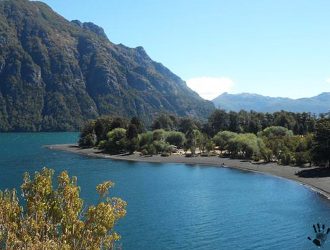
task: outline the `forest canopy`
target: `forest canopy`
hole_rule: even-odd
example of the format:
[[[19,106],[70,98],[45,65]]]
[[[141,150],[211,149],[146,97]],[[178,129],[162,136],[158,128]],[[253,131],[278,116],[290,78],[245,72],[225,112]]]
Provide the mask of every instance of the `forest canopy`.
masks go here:
[[[148,130],[138,118],[134,117],[130,121],[120,117],[103,117],[87,122],[80,135],[79,147],[95,147],[109,154],[133,153],[137,151],[143,155],[149,155],[160,154],[164,156],[183,150],[186,156],[192,156],[199,155],[203,156],[216,155],[239,159],[247,159],[255,161],[274,162],[285,165],[296,165],[300,166],[316,164],[322,166],[329,166],[329,148],[330,120],[328,114],[317,117],[309,113],[295,113],[282,111],[273,113],[263,113],[251,111],[229,112],[222,110],[215,110],[204,124],[190,117],[181,118],[166,114],[161,114],[156,117]]]

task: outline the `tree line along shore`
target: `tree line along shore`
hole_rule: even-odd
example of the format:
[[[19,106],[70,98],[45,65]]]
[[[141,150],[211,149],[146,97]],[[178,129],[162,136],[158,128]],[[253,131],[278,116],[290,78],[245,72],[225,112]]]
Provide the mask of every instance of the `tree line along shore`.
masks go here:
[[[252,111],[228,112],[221,110],[215,110],[204,123],[189,117],[181,118],[166,114],[161,114],[156,117],[150,127],[146,128],[138,118],[134,117],[129,120],[122,117],[105,116],[87,122],[81,131],[78,145],[82,148],[96,148],[104,153],[112,155],[121,154],[132,154],[137,151],[142,155],[160,155],[165,157],[174,154],[182,154],[187,157],[202,156],[217,156],[235,159],[251,160],[262,163],[275,162],[282,165],[303,166],[329,166],[330,150],[330,121],[329,114],[317,116],[307,113],[295,113],[282,111],[273,113],[260,113]]]

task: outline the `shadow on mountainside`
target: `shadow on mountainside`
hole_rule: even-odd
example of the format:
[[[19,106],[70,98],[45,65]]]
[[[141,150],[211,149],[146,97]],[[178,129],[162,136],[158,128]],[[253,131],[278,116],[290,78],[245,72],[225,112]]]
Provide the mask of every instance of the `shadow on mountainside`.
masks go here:
[[[296,173],[297,176],[305,178],[315,178],[330,177],[330,168],[320,168],[320,167],[318,168],[309,169],[298,171],[300,172]]]

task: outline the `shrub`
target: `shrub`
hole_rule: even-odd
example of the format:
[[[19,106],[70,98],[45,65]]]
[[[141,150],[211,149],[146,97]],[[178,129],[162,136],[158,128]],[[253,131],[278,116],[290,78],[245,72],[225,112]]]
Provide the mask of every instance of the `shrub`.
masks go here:
[[[268,148],[266,146],[264,142],[261,138],[258,138],[258,144],[260,152],[260,158],[264,160],[265,162],[269,162],[272,161],[272,155],[273,157],[272,151]]]
[[[215,146],[213,142],[211,140],[208,140],[207,144],[206,142],[206,150],[208,153],[214,150]]]
[[[310,152],[306,151],[304,152],[296,152],[294,156],[295,160],[295,164],[298,166],[302,166],[306,164],[311,162],[311,156]]]
[[[97,136],[97,140],[98,142],[102,140],[106,140],[106,136],[107,134],[111,129],[111,125],[113,121],[113,118],[109,116],[103,116],[96,119],[95,124],[95,128],[94,128],[96,136]]]
[[[94,129],[95,127],[95,122],[93,121],[88,121],[83,128],[80,134],[78,143],[80,147],[86,148],[90,148],[95,146],[97,140]]]
[[[166,134],[165,130],[161,129],[157,129],[152,132],[153,134],[153,141],[163,141],[165,140],[165,136]]]
[[[226,150],[228,149],[228,145],[230,140],[237,136],[237,133],[232,132],[228,131],[224,131],[217,133],[212,139],[215,145],[218,146],[221,151]]]
[[[86,148],[90,148],[95,146],[96,142],[96,138],[95,134],[87,134],[80,138],[78,142],[79,146],[79,147]]]
[[[98,145],[98,148],[101,149],[105,149],[107,141],[105,140],[101,140]]]
[[[113,154],[122,152],[126,150],[126,130],[122,128],[116,128],[112,130],[107,134],[108,141],[107,139],[106,148],[105,146],[106,151]]]
[[[284,127],[278,126],[271,126],[264,129],[264,130],[258,133],[258,135],[269,138],[273,138],[289,136],[293,136],[293,132]]]
[[[149,131],[144,133],[143,133],[139,135],[139,144],[140,148],[142,148],[146,145],[151,144],[153,141],[153,133]]]
[[[182,148],[186,140],[185,136],[182,132],[172,131],[166,133],[166,137],[165,141],[170,144],[173,145],[177,146],[178,148]]]
[[[53,177],[54,171],[43,167],[41,172],[36,172],[33,179],[30,178],[29,174],[25,173],[23,183],[21,187],[25,206],[21,206],[21,202],[17,194],[16,190],[6,190],[0,193],[0,245],[5,249],[113,249],[115,242],[121,238],[114,230],[114,228],[119,219],[125,216],[126,212],[126,202],[118,198],[112,198],[108,197],[108,191],[114,184],[108,181],[95,187],[100,197],[98,205],[93,205],[83,208],[83,201],[80,197],[80,189],[77,185],[77,177],[70,178],[66,171],[60,173],[57,179],[57,188],[53,188]]]
[[[144,155],[153,155],[157,154],[157,151],[154,145],[153,144],[149,144],[144,146],[141,148],[141,154]]]
[[[293,153],[287,150],[286,150],[282,152],[281,152],[279,156],[279,160],[278,158],[280,164],[283,165],[288,165],[293,164],[295,163],[295,159],[294,158]]]
[[[156,153],[170,152],[171,150],[171,148],[169,144],[163,141],[155,141],[151,144],[155,147]]]

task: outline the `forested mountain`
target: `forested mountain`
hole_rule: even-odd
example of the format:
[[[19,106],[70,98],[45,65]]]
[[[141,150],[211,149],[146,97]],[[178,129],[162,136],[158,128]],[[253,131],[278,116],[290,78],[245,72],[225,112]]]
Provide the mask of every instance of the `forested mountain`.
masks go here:
[[[68,21],[56,13],[48,6],[42,2],[23,0],[0,0],[0,131],[34,131],[73,130],[79,128],[85,120],[95,118],[100,115],[119,115],[128,117],[137,116],[146,121],[151,121],[154,116],[161,112],[166,112],[181,116],[192,116],[203,118],[210,114],[214,109],[214,105],[210,102],[204,100],[186,86],[185,82],[161,64],[151,60],[142,47],[129,48],[121,44],[117,45],[109,41],[102,28],[92,23],[82,23],[78,21]]]
[[[215,106],[228,111],[233,111],[246,110],[248,111],[253,110],[259,112],[274,112],[282,110],[293,112],[309,112],[317,114],[330,112],[330,92],[326,92],[317,96],[309,98],[292,99],[288,98],[275,97],[271,97],[254,94],[245,93],[239,94],[232,94],[224,93],[213,100]]]

